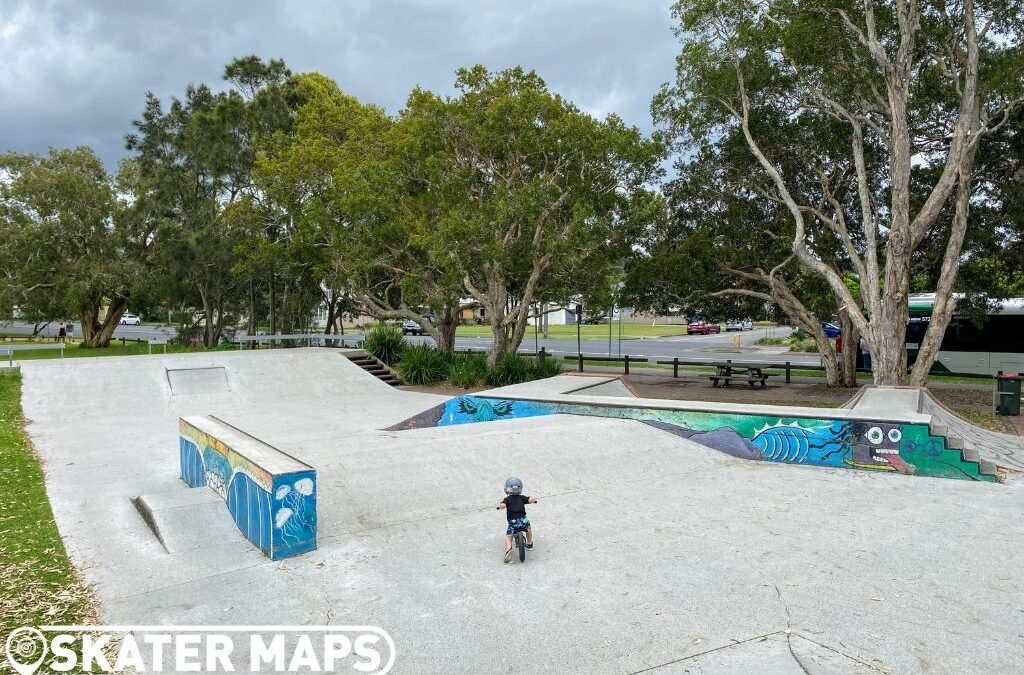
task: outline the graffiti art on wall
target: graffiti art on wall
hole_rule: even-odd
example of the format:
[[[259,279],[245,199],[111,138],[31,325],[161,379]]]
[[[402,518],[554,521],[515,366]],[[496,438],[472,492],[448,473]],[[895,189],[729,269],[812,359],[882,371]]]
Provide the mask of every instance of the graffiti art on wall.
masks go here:
[[[530,401],[464,396],[445,402],[395,426],[394,430],[444,426],[562,414],[632,419],[736,457],[754,460],[889,472],[926,476],[994,481],[995,477],[979,473],[978,462],[964,461],[959,450],[946,447],[944,438],[931,435],[927,424],[833,419],[775,417],[758,414],[725,413],[583,403]]]
[[[207,486],[224,499],[231,517],[244,535],[271,559],[279,559],[316,549],[316,471],[308,467],[280,473],[272,473],[209,433],[182,419],[179,423],[179,439],[181,478],[192,487]],[[214,420],[211,429],[220,421],[209,417],[203,419]],[[261,443],[266,448],[275,453],[282,453]]]

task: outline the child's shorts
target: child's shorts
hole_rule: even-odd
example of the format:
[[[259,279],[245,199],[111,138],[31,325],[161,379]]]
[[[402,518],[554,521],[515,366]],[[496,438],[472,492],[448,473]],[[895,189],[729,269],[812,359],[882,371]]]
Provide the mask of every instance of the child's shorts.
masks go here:
[[[511,536],[518,532],[530,530],[530,523],[527,516],[508,521],[506,536]]]

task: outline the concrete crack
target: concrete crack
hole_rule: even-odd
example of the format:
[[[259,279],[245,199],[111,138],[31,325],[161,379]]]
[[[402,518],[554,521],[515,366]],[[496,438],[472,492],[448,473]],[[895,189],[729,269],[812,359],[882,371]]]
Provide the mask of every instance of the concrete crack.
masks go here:
[[[765,639],[784,631],[774,631],[766,634],[756,636],[742,640],[733,640],[731,644],[724,645],[661,663],[638,670],[627,673],[627,675],[636,675],[653,671],[667,666],[696,658],[704,655],[750,642]]]
[[[792,631],[792,621],[788,606],[783,597],[779,586],[775,585],[774,587],[784,610],[786,621],[786,627],[783,632],[785,636],[788,650],[794,661],[805,675],[812,675],[804,665],[793,649],[791,637]]]

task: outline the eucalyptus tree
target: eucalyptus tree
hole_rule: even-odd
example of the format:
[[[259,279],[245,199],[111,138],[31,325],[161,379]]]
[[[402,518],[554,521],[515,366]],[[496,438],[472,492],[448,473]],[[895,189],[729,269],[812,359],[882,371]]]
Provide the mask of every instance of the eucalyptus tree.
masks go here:
[[[4,241],[0,290],[4,305],[21,309],[31,316],[77,317],[85,345],[92,347],[106,347],[133,294],[145,280],[152,257],[154,222],[143,195],[132,194],[136,187],[134,165],[126,162],[117,177],[109,175],[99,158],[87,147],[52,150],[45,156],[16,153],[0,154],[0,239]]]
[[[409,124],[396,123],[384,111],[343,92],[335,81],[314,72],[294,76],[292,84],[297,109],[288,133],[279,132],[264,139],[260,146],[254,175],[261,194],[288,214],[296,240],[307,244],[304,260],[316,269],[330,298],[346,298],[352,306],[380,319],[410,318],[419,321],[441,349],[452,351],[459,303],[458,289],[431,258],[422,241],[432,229],[439,206],[419,179],[425,155],[419,144],[427,139],[412,132]]]
[[[792,221],[792,237],[781,244],[799,264],[823,277],[854,325],[871,346],[876,384],[896,384],[908,381],[904,338],[914,257],[938,226],[944,207],[952,204],[952,223],[945,238],[934,313],[909,381],[924,383],[953,310],[952,296],[969,215],[975,156],[981,143],[1002,126],[1021,103],[1020,3],[964,2],[793,0],[775,2],[751,0],[681,1],[673,6],[683,47],[678,61],[676,81],[657,96],[654,107],[658,116],[685,146],[711,136],[740,134],[760,169],[751,182],[763,181],[761,196],[784,205]],[[837,154],[832,143],[802,143],[808,163],[801,172],[787,172],[775,136],[806,126],[823,129],[829,120],[842,125],[847,135],[846,152]],[[838,241],[858,281],[859,298],[849,289],[841,267],[822,257],[815,244],[814,222]],[[913,199],[915,167],[934,168],[934,177],[920,200]]]
[[[785,208],[774,201],[762,199],[738,180],[751,167],[744,167],[744,158],[728,151],[729,143],[707,144],[698,155],[675,165],[679,175],[665,186],[668,214],[646,230],[634,255],[628,263],[624,292],[627,302],[639,308],[659,311],[676,304],[689,314],[720,320],[732,316],[760,315],[775,308],[815,340],[829,386],[852,385],[856,382],[853,367],[839,369],[834,346],[821,326],[837,312],[837,300],[821,278],[794,261],[780,242],[792,236],[791,223]],[[835,241],[823,236],[816,239],[817,245],[834,259]]]
[[[548,285],[551,293],[579,287],[579,281],[598,279],[608,288],[613,267],[628,249],[629,218],[649,213],[635,204],[650,202],[644,188],[657,174],[661,148],[613,115],[599,121],[550,91],[538,74],[515,68],[493,73],[477,65],[457,72],[455,97],[444,97],[418,89],[413,92],[401,117],[412,126],[426,149],[421,180],[438,206],[429,231],[421,230],[420,240],[446,275],[455,275],[465,292],[483,307],[493,335],[491,363],[516,350],[523,339],[532,304]]]

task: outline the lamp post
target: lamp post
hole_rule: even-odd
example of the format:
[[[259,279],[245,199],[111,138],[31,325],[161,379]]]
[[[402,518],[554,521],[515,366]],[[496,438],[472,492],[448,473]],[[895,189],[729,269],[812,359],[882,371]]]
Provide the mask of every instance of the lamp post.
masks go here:
[[[538,343],[539,345],[538,335],[540,311],[540,303],[533,303],[534,315],[535,323],[534,321],[535,335],[535,356],[539,356],[539,350]]]
[[[578,372],[583,372],[583,360],[581,346],[581,329],[583,308],[581,304],[577,304],[575,309],[576,311],[577,336],[578,356]]]
[[[608,323],[609,327],[608,346],[608,353],[609,359],[612,355],[612,326],[614,318],[614,306],[608,310]]]

